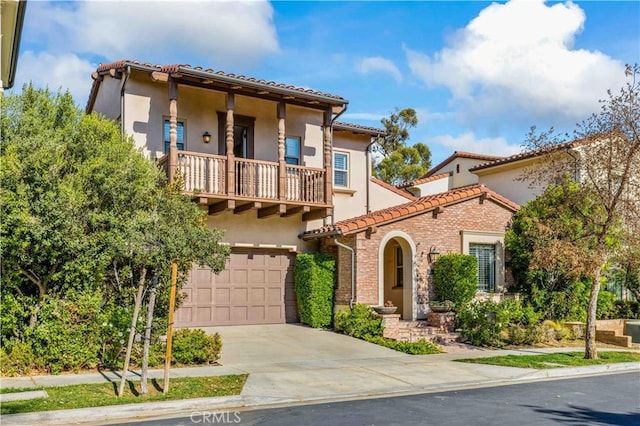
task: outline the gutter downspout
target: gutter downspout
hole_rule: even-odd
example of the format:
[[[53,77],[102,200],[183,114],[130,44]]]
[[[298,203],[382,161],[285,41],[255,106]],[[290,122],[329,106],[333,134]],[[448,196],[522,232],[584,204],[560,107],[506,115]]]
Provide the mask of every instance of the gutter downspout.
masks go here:
[[[120,88],[120,106],[121,112],[120,110],[121,132],[121,137],[124,138],[125,136],[125,102],[124,98],[125,90],[125,86],[131,72],[131,67],[127,64]]]
[[[337,235],[333,235],[333,241],[336,245],[345,249],[351,252],[351,298],[349,304],[350,309],[353,309],[355,298],[355,253],[354,249],[342,243],[337,240]],[[332,118],[330,126],[331,126],[331,157],[333,162],[333,136],[334,138],[333,126],[334,122],[347,110],[348,104],[345,104],[344,109],[333,118]],[[335,225],[335,213],[333,213],[331,217],[331,225]]]

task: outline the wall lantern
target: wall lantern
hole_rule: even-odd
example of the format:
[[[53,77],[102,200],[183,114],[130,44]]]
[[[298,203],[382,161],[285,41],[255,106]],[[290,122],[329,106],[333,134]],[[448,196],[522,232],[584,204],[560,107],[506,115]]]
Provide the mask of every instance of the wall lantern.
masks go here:
[[[207,131],[205,131],[202,136],[203,140],[204,143],[207,144],[211,141],[211,134]]]
[[[433,245],[430,249],[429,254],[428,252],[429,262],[432,264],[437,260],[440,254],[439,250],[434,246]]]

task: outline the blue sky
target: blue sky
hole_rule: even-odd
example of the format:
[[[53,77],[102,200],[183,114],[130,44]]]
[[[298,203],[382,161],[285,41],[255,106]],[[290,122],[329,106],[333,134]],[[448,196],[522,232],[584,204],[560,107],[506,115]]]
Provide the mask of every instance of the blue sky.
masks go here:
[[[84,106],[92,80],[89,76],[99,63],[128,58],[156,64],[180,63],[226,71],[338,94],[350,100],[348,111],[340,120],[371,126],[380,126],[380,119],[398,108],[412,107],[418,111],[419,126],[411,131],[411,143],[424,142],[431,148],[434,165],[456,150],[502,155],[517,153],[531,125],[571,132],[577,123],[599,109],[598,100],[606,97],[606,89],[618,90],[624,83],[624,63],[640,63],[640,1],[602,1],[544,2],[540,0],[514,0],[494,3],[479,1],[342,2],[244,1],[223,2],[139,1],[44,2],[32,0],[28,3],[15,91],[29,79],[39,86],[69,89],[80,106]]]

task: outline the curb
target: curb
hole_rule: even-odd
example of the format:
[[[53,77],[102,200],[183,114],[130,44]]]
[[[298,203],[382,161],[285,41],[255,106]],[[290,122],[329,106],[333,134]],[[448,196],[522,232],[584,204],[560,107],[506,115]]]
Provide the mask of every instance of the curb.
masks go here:
[[[620,363],[593,366],[560,368],[537,371],[504,380],[488,380],[451,385],[433,386],[429,388],[373,393],[345,394],[333,397],[291,398],[281,398],[237,395],[229,396],[131,404],[99,407],[3,415],[1,423],[5,426],[31,424],[50,425],[93,424],[110,421],[143,420],[197,412],[209,412],[239,410],[250,408],[259,408],[263,409],[302,404],[314,404],[373,398],[442,392],[532,382],[553,379],[588,376],[608,373],[612,374],[635,371],[640,372],[640,363]]]

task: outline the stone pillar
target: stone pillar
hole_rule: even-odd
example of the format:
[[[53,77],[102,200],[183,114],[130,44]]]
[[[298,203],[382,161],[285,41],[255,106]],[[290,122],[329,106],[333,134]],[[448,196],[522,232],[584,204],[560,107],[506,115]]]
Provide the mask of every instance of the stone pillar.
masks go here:
[[[226,102],[227,111],[226,115],[225,140],[226,144],[227,166],[227,194],[231,196],[235,195],[235,169],[234,142],[234,93],[227,93]]]
[[[170,124],[169,139],[170,143],[169,148],[169,166],[168,179],[170,183],[174,183],[175,176],[178,166],[177,130],[177,105],[178,95],[177,84],[172,81],[169,84],[169,120]]]
[[[399,322],[400,314],[379,314],[382,318],[383,333],[383,337],[392,339],[397,340],[399,336]]]

